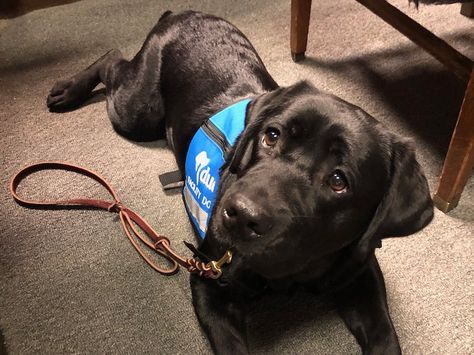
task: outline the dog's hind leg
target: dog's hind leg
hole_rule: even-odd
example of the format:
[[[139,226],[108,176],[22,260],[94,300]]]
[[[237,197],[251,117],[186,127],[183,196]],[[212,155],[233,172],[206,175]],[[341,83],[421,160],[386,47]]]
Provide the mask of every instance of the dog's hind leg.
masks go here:
[[[161,48],[165,41],[166,24],[162,25],[162,19],[167,17],[169,13],[165,13],[147,38],[141,49],[131,61],[125,60],[119,50],[111,50],[86,69],[66,80],[60,80],[53,87],[47,101],[47,105],[51,111],[63,111],[72,109],[77,107],[87,100],[92,90],[101,82],[106,85],[107,99],[107,112],[113,126],[118,133],[132,140],[149,140],[164,137],[164,107],[161,92],[160,82],[161,70]]]
[[[86,69],[67,79],[57,81],[54,85],[49,94],[47,100],[47,106],[52,111],[59,112],[76,108],[88,99],[93,89],[101,82],[100,73],[102,71],[109,66],[114,64],[119,60],[123,58],[119,50],[111,50],[104,55]]]
[[[53,87],[47,99],[47,105],[51,111],[60,112],[76,108],[88,99],[93,89],[101,82],[105,84],[107,95],[107,112],[113,126],[118,133],[132,140],[148,140],[160,138],[164,133],[164,124],[162,119],[164,114],[159,82],[160,68],[160,51],[158,47],[153,50],[149,47],[157,44],[150,37],[132,61],[126,61],[119,50],[110,51],[86,69],[68,79],[58,81]]]

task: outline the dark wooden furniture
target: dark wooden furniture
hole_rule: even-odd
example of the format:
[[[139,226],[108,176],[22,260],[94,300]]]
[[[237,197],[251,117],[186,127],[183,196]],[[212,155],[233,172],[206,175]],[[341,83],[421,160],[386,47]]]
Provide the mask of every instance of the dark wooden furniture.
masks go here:
[[[12,18],[20,16],[32,11],[39,9],[60,5],[71,3],[80,0],[0,0],[0,19],[7,18]]]
[[[445,42],[384,0],[356,0],[436,58],[442,63],[460,79],[467,83],[465,95],[444,163],[438,187],[433,199],[436,206],[444,212],[448,212],[458,204],[463,190],[474,167],[474,78],[473,61],[457,51]],[[291,33],[290,40],[291,54],[294,61],[299,61],[305,58],[311,7],[312,0],[291,0]],[[461,14],[473,17],[473,3],[464,3],[461,9]]]

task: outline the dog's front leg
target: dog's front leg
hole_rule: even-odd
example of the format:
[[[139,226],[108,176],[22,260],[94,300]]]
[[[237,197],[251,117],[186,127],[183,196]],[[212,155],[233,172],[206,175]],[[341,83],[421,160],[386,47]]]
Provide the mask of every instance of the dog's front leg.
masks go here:
[[[207,336],[215,353],[218,354],[248,354],[248,350],[246,334],[245,315],[244,304],[242,303],[230,300],[219,287],[214,280],[204,279],[194,274],[191,277],[191,285],[194,309],[199,321]]]
[[[335,300],[340,314],[351,332],[353,333],[361,347],[364,354],[377,355],[375,354],[394,355],[402,354],[396,333],[391,320],[387,304],[385,286],[383,276],[375,256],[370,256],[368,267],[348,285],[335,293]]]

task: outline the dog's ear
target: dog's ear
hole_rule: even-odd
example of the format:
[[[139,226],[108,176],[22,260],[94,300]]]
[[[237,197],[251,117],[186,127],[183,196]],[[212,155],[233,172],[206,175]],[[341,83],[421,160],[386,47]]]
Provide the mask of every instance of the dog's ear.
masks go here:
[[[307,81],[302,81],[287,87],[281,87],[271,92],[265,93],[257,97],[248,105],[246,115],[246,128],[239,138],[232,158],[229,167],[229,171],[233,174],[238,174],[246,168],[251,160],[254,146],[259,143],[255,139],[258,135],[258,133],[266,119],[279,115],[289,106],[290,101],[306,93],[315,93],[319,91]]]
[[[365,258],[375,246],[379,244],[382,238],[407,236],[420,230],[432,220],[433,214],[433,205],[426,179],[416,159],[415,152],[410,143],[392,134],[389,139],[390,153],[390,179],[388,188],[367,229],[357,245],[358,258]]]
[[[261,125],[264,120],[263,116],[255,114],[260,101],[264,95],[270,95],[268,94],[264,94],[253,101],[247,106],[246,119],[246,127],[237,140],[237,143],[229,165],[229,171],[233,174],[239,174],[244,170],[245,170],[250,161],[252,153],[254,141],[254,137],[258,135]]]

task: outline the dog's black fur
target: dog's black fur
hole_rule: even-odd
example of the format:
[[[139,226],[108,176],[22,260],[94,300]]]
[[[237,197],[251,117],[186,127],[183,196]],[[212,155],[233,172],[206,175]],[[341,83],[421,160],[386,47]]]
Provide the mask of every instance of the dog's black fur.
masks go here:
[[[61,111],[76,107],[85,101],[99,81],[106,85],[108,114],[115,129],[121,134],[133,139],[152,139],[165,135],[175,154],[178,166],[183,172],[186,153],[191,138],[204,121],[221,109],[243,98],[253,98],[246,112],[246,125],[221,173],[221,181],[216,205],[209,229],[200,250],[215,260],[230,248],[235,256],[218,281],[191,276],[192,295],[196,314],[216,353],[247,353],[245,307],[248,300],[272,289],[301,285],[315,294],[327,293],[334,300],[344,320],[366,354],[398,354],[400,348],[387,306],[384,281],[374,253],[382,238],[410,235],[426,226],[432,218],[433,210],[426,180],[416,160],[414,151],[406,141],[384,129],[378,122],[361,109],[334,96],[321,92],[308,82],[300,82],[288,87],[279,87],[268,73],[257,53],[244,35],[228,22],[213,16],[192,12],[173,14],[167,11],[152,30],[138,54],[130,61],[126,61],[118,50],[111,51],[85,70],[69,79],[55,84],[47,100],[50,111]]]

